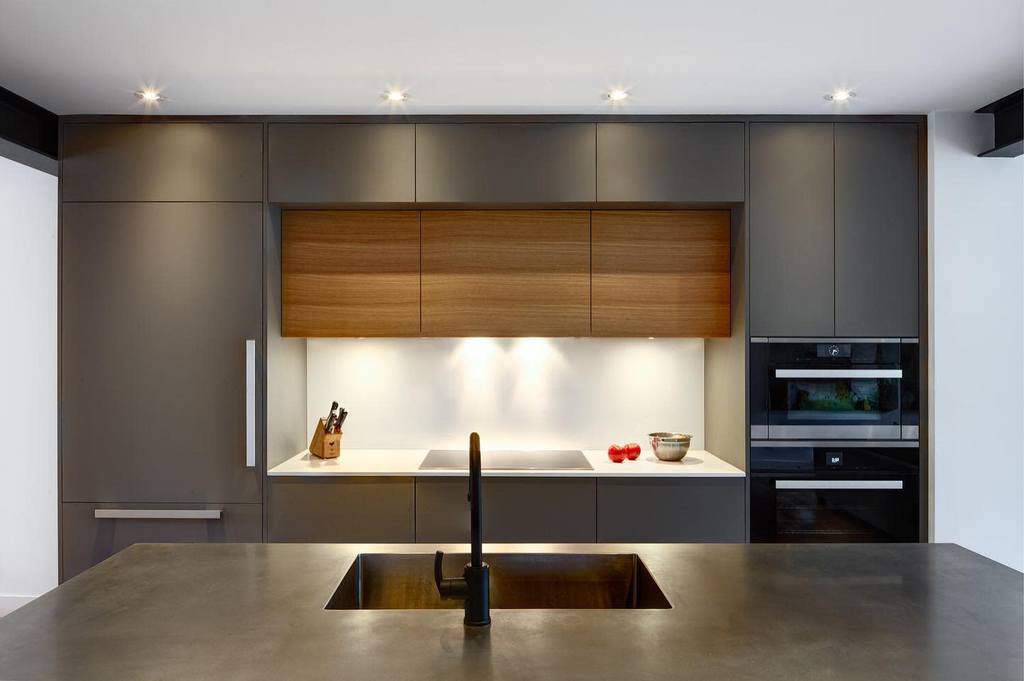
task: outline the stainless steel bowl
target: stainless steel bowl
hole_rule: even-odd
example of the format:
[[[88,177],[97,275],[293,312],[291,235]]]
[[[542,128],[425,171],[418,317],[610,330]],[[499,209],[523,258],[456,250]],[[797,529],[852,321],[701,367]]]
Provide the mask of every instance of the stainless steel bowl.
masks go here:
[[[681,461],[686,455],[691,443],[692,435],[683,433],[663,432],[649,433],[650,443],[652,448],[657,458],[663,461]]]

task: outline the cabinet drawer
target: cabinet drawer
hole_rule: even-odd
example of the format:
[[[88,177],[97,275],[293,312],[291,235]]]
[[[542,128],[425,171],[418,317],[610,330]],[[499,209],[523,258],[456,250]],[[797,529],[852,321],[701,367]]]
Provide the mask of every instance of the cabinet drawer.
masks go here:
[[[258,123],[219,123],[177,122],[172,123],[117,124],[109,123],[63,125],[61,180],[62,201],[262,201],[263,125]]]
[[[114,504],[62,503],[61,508],[61,581],[65,581],[134,543],[206,542],[262,542],[262,504]]]
[[[680,480],[657,478],[602,478],[597,481],[597,538],[599,542],[744,542],[745,536],[744,478],[695,478]]]
[[[270,541],[281,542],[394,543],[415,542],[415,493],[413,479],[401,477],[361,477],[327,478],[277,477],[271,479],[268,517]]]
[[[488,542],[595,542],[595,479],[549,478],[492,478],[482,480],[483,539]],[[463,477],[421,477],[416,479],[416,542],[468,542],[470,535],[470,508],[467,501],[468,479]]]

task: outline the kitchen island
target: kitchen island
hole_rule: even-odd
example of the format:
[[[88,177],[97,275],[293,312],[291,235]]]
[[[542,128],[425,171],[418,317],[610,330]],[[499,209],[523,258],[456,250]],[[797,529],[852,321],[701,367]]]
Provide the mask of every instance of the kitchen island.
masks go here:
[[[135,545],[0,620],[0,679],[164,680],[436,679],[446,681],[492,679],[663,679],[789,681],[793,679],[975,681],[1021,679],[1023,623],[1022,574],[954,545],[485,545],[485,553],[637,553],[672,607],[641,610],[493,610],[489,629],[465,629],[461,610],[328,610],[324,608],[359,554],[465,551],[466,546],[456,545],[160,544]]]

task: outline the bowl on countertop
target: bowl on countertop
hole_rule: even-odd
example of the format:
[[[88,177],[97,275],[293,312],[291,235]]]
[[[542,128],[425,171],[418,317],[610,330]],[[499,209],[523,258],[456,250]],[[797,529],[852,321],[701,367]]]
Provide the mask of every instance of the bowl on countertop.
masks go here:
[[[668,432],[649,433],[650,444],[655,454],[659,460],[672,462],[681,461],[686,455],[689,449],[692,438],[691,434]]]

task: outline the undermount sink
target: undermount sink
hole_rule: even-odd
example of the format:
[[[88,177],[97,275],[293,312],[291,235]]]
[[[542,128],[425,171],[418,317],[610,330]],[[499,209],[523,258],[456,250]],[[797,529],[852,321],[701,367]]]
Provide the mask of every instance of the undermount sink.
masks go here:
[[[484,555],[484,559],[490,566],[490,608],[495,609],[667,609],[671,605],[642,561],[636,554],[586,554],[501,553]],[[330,610],[387,609],[458,609],[464,607],[460,601],[440,598],[433,579],[433,554],[367,554],[357,556],[326,606]],[[469,559],[469,554],[446,554],[443,565],[450,573],[460,569]]]

